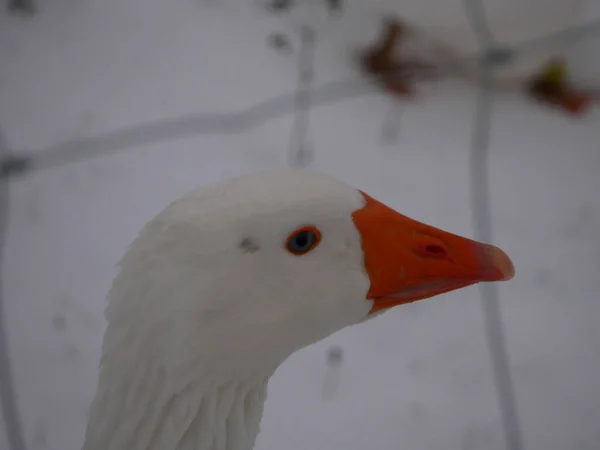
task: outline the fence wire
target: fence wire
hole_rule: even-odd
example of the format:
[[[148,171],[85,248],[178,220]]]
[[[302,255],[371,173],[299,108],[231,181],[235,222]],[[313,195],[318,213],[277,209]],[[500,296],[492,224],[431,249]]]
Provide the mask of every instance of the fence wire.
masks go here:
[[[0,265],[4,264],[4,251],[9,216],[8,189],[12,178],[31,175],[35,171],[64,165],[81,160],[100,157],[137,147],[201,135],[235,134],[247,131],[283,115],[294,114],[296,118],[291,137],[292,166],[306,166],[312,148],[308,142],[310,111],[316,107],[378,92],[379,79],[350,78],[312,86],[314,66],[314,47],[316,43],[316,30],[301,27],[301,43],[304,47],[299,63],[298,87],[295,92],[275,96],[239,112],[192,115],[143,124],[114,131],[94,137],[77,139],[43,149],[11,149],[0,131]],[[600,20],[594,21],[504,47],[495,40],[481,0],[463,0],[465,14],[483,49],[456,62],[468,64],[477,63],[481,69],[472,132],[470,157],[471,207],[476,238],[485,242],[492,242],[491,212],[489,194],[488,164],[493,94],[492,84],[495,66],[505,61],[523,58],[558,44],[572,44],[600,34]],[[482,310],[502,424],[506,450],[523,450],[523,441],[508,358],[496,284],[481,284]],[[22,423],[18,409],[10,357],[2,275],[4,271],[0,269],[0,399],[10,450],[26,450]]]

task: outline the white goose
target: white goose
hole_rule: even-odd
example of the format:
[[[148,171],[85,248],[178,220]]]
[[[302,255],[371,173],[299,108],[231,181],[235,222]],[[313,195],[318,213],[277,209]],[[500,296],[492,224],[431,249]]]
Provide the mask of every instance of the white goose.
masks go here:
[[[252,450],[259,428],[268,380],[278,366],[295,351],[394,306],[432,296],[483,281],[509,280],[515,274],[511,261],[500,249],[456,236],[405,217],[358,190],[325,175],[308,171],[285,170],[248,175],[202,188],[174,202],[148,224],[126,252],[109,295],[98,388],[90,412],[83,450]]]

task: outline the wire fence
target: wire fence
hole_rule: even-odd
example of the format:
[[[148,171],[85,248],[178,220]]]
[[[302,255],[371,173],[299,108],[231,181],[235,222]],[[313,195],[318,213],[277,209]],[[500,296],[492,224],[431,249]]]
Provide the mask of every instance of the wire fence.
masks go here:
[[[192,115],[133,126],[94,137],[76,139],[62,144],[43,149],[10,149],[0,129],[0,264],[4,263],[4,247],[9,214],[8,191],[12,178],[29,176],[35,171],[64,165],[81,160],[101,157],[136,147],[200,135],[213,135],[242,133],[279,117],[291,114],[295,115],[290,143],[290,165],[303,167],[309,164],[315,149],[309,141],[310,129],[310,110],[350,98],[377,93],[380,80],[375,76],[365,82],[365,77],[354,77],[314,86],[314,52],[316,44],[316,29],[302,23],[297,29],[301,45],[298,64],[298,82],[296,90],[273,97],[239,112]],[[479,68],[478,93],[472,128],[470,159],[470,183],[472,219],[477,240],[493,242],[489,196],[488,161],[492,115],[494,70],[509,61],[524,58],[558,44],[573,44],[600,34],[600,19],[558,32],[506,46],[496,41],[489,24],[481,0],[463,0],[465,14],[483,50],[460,59],[457,63],[477,64]],[[496,284],[481,284],[481,297],[483,317],[500,413],[506,450],[524,450],[523,441],[516,403]],[[4,271],[0,270],[0,398],[10,450],[26,450],[23,428],[18,409],[17,394],[14,388],[5,317],[2,275]],[[327,4],[331,12],[340,6],[338,0],[330,0]],[[400,72],[393,75],[410,77],[410,73]]]

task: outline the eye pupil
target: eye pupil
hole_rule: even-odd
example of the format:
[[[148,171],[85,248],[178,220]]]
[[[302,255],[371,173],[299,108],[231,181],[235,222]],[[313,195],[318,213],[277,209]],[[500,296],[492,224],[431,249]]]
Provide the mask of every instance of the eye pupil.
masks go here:
[[[305,254],[317,246],[320,240],[320,233],[315,227],[307,227],[297,230],[289,236],[286,246],[289,251],[294,254],[297,255]]]
[[[295,241],[295,245],[299,248],[303,249],[310,245],[311,240],[312,242],[311,236],[308,231],[304,231],[296,235]]]

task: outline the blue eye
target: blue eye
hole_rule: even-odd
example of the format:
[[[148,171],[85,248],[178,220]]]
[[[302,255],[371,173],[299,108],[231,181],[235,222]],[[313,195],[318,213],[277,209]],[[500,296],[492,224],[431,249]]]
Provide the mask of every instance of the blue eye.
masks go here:
[[[291,253],[295,255],[303,255],[314,249],[319,243],[321,239],[321,234],[317,228],[313,226],[307,226],[298,229],[289,235],[286,242],[286,249]]]

